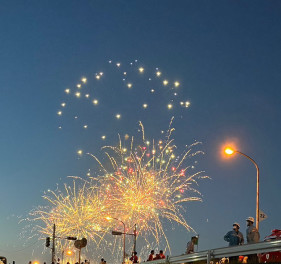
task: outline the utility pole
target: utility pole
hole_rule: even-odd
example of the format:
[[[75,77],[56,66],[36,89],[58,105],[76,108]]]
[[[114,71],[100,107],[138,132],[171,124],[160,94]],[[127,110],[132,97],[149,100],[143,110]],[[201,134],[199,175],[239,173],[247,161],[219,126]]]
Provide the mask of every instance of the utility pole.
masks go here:
[[[136,227],[136,223],[134,226],[134,245],[133,252],[137,251],[136,250],[136,240],[137,234]]]
[[[54,223],[53,228],[53,239],[52,243],[53,241],[52,250],[52,264],[55,264],[55,237],[56,227]]]

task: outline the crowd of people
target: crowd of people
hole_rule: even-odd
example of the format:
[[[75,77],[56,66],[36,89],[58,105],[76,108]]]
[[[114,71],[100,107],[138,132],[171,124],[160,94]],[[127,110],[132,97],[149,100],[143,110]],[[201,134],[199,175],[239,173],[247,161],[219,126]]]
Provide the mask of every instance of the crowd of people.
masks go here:
[[[231,231],[230,231],[224,236],[224,240],[228,242],[230,246],[238,246],[244,244],[244,238],[243,234],[239,231],[240,227],[239,223],[235,222]],[[249,216],[246,220],[247,225],[246,234],[246,240],[248,244],[257,243],[260,239],[260,235],[257,229],[254,225],[254,218]],[[185,254],[191,254],[195,252],[194,247],[198,242],[198,236],[193,236],[187,244],[186,250]],[[157,255],[154,250],[150,250],[152,251],[148,257],[147,261],[159,260],[160,259],[165,259],[166,257],[161,249]],[[247,255],[248,263],[258,263],[258,259],[257,254]],[[134,251],[130,259],[131,263],[139,263],[138,257],[136,251]],[[230,263],[239,263],[239,256],[236,257],[230,257],[229,260]],[[102,257],[100,264],[106,264],[106,261]],[[87,264],[89,263],[86,259],[85,262],[81,262],[81,264]],[[29,264],[32,264],[30,260]],[[68,261],[67,264],[71,264]],[[74,263],[77,264],[79,263]]]
[[[163,250],[160,250],[158,254],[155,255],[155,251],[153,250],[151,250],[151,252],[147,260],[147,261],[151,261],[160,259],[164,259],[166,258],[163,252]],[[137,257],[137,253],[135,250],[132,254],[132,257],[130,259],[131,262],[135,263],[139,263],[138,256]]]
[[[87,264],[91,263],[87,260],[83,261],[82,260],[81,264]],[[59,257],[56,263],[59,264],[60,264],[60,260]],[[29,261],[29,264],[32,264],[32,261]],[[55,264],[55,262],[50,263],[53,264]],[[67,264],[70,264],[70,262],[67,262]],[[79,264],[77,261],[75,264]],[[42,263],[45,264],[46,264],[46,262]],[[106,264],[106,260],[105,263],[103,264]]]
[[[163,250],[160,250],[158,254],[154,255],[155,253],[154,249],[153,251],[152,249],[151,252],[147,260],[148,261],[156,260],[160,259],[164,259],[166,258],[163,252]]]

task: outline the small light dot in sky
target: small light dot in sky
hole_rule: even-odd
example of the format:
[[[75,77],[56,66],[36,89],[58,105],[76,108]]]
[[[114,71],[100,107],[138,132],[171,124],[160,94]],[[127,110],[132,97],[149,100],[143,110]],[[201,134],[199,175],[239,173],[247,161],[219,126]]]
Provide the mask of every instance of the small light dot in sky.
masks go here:
[[[75,95],[78,99],[79,98],[81,94],[79,93],[81,92],[76,92]]]
[[[83,153],[83,151],[82,150],[78,150],[77,153],[78,155],[82,155]]]
[[[142,67],[140,67],[139,70],[140,73],[143,73],[144,72],[144,68]]]
[[[80,80],[84,83],[88,82],[87,81],[87,78],[84,77]]]
[[[172,109],[173,105],[171,104],[169,104],[167,105],[168,109]]]
[[[164,80],[163,83],[165,86],[168,85],[168,80]]]
[[[151,93],[154,93],[156,91],[153,89],[151,89]]]
[[[85,130],[86,129],[88,128],[88,125],[85,125],[83,126]]]
[[[144,105],[143,103],[143,107],[145,110],[148,106],[149,105],[145,103]]]
[[[128,88],[131,88],[132,86],[131,82],[130,84],[129,82],[127,85]]]
[[[101,77],[103,74],[103,72],[98,73],[100,74]]]
[[[90,95],[89,94],[85,94],[85,97],[88,98],[89,98]]]
[[[105,134],[104,136],[103,134],[101,137],[102,140],[105,140],[106,138]]]
[[[98,80],[101,78],[99,77],[101,76],[97,75],[94,77]]]
[[[158,77],[161,76],[161,72],[159,71],[157,71],[156,74]]]
[[[69,94],[70,93],[70,89],[65,89],[65,93]]]
[[[116,66],[119,67],[121,66],[121,63],[116,63]]]
[[[77,84],[77,88],[81,88],[81,84]]]
[[[177,87],[181,84],[177,81],[174,83],[175,87]]]
[[[96,99],[94,99],[93,102],[94,105],[96,105],[100,102]]]
[[[116,114],[116,118],[119,119],[121,118],[121,114]]]
[[[57,113],[60,117],[62,115],[62,111],[58,111]]]
[[[190,106],[190,102],[188,100],[187,102],[186,100],[185,105],[186,108]]]
[[[66,103],[61,103],[61,106],[64,107],[66,106]]]

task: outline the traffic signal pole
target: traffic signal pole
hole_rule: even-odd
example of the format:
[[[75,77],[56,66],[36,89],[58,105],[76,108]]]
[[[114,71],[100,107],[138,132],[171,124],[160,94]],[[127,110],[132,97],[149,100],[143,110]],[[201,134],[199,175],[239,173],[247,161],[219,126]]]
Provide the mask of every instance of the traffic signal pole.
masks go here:
[[[54,223],[53,228],[53,237],[52,244],[53,242],[52,249],[52,264],[55,264],[55,235],[56,227]]]

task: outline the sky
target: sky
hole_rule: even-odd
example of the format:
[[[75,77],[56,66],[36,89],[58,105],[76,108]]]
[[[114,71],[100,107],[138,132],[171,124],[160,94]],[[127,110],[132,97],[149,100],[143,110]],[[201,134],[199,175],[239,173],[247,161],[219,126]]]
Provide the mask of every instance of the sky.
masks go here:
[[[107,93],[109,102],[106,109],[112,114],[122,108],[124,112],[123,124],[109,117],[103,118],[104,110],[93,115],[89,112],[84,113],[85,120],[96,124],[86,134],[70,123],[67,129],[57,129],[62,122],[56,114],[65,95],[64,89],[74,86],[83,76],[94,76],[95,72],[108,70],[108,61],[119,62],[128,67],[129,63],[136,60],[146,69],[160,68],[170,80],[180,80],[180,95],[191,102],[182,119],[175,119],[177,145],[184,146],[197,140],[203,143],[201,147],[205,153],[197,167],[213,179],[201,182],[198,188],[203,196],[203,203],[195,202],[187,205],[186,219],[200,236],[199,250],[227,246],[223,237],[235,221],[240,222],[241,230],[245,235],[246,224],[245,219],[249,216],[255,216],[256,181],[255,167],[247,159],[237,155],[230,159],[224,159],[221,154],[222,146],[228,142],[235,142],[238,150],[252,157],[260,166],[260,207],[269,217],[260,224],[261,237],[268,235],[272,229],[280,228],[280,168],[281,92],[279,88],[281,79],[280,49],[281,1],[226,1],[222,0],[132,1],[86,1],[0,1],[0,73],[1,93],[0,102],[1,120],[0,124],[1,138],[0,164],[1,183],[0,254],[8,257],[9,262],[26,263],[30,260],[48,261],[51,253],[38,254],[45,249],[41,241],[36,252],[32,241],[19,240],[23,225],[17,223],[34,207],[42,204],[44,191],[56,188],[56,184],[65,182],[68,175],[84,175],[91,163],[88,158],[76,156],[77,149],[83,147],[92,152],[99,152],[103,143],[99,137],[104,133],[109,133],[108,143],[114,143],[118,133],[134,132],[139,118],[147,125],[148,134],[156,138],[162,128],[167,128],[171,116],[182,116],[182,110],[174,109],[173,113],[161,109],[160,101],[151,100],[159,114],[151,117],[141,110],[131,110],[137,99],[141,102],[144,98],[139,94],[134,94],[134,98],[112,90]],[[180,228],[168,232],[172,246],[172,255],[184,253],[186,243],[194,233],[189,233]],[[105,76],[109,86],[114,87],[119,79],[115,76],[116,70],[111,69],[112,73]],[[84,108],[84,104],[79,102],[77,108]],[[164,102],[166,93],[161,95]]]

